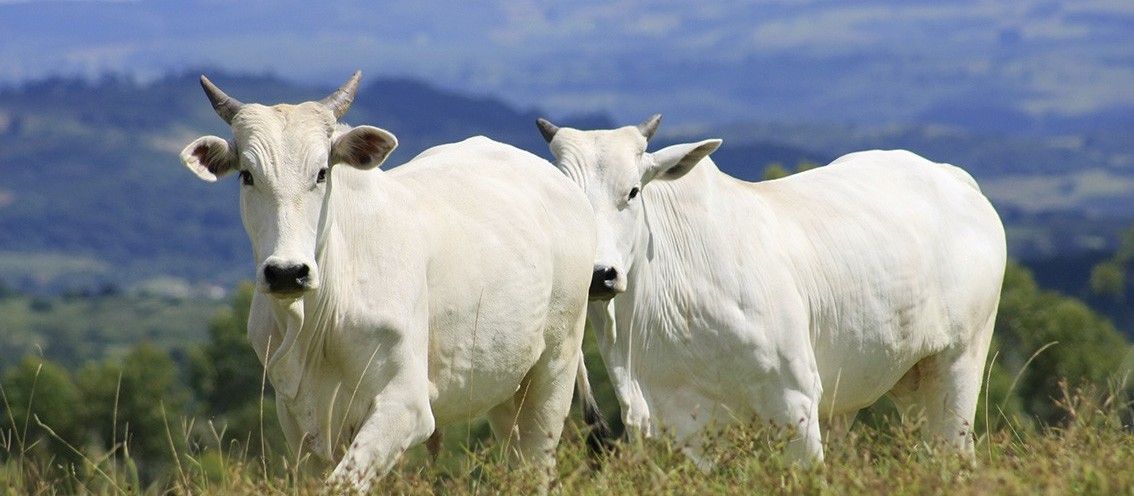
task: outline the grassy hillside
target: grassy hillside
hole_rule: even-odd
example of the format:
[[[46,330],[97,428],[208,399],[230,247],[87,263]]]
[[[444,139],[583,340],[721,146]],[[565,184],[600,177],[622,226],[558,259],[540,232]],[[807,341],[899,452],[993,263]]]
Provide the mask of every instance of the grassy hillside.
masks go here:
[[[1103,494],[1128,491],[1134,484],[1134,438],[1124,426],[1131,412],[1122,401],[1095,396],[1088,392],[1073,392],[1058,402],[1071,416],[1065,425],[1032,431],[1007,428],[981,434],[971,461],[939,445],[921,442],[915,429],[890,424],[882,427],[857,426],[846,437],[826,443],[826,464],[808,469],[786,462],[780,451],[782,443],[763,426],[754,425],[730,430],[715,441],[708,450],[717,465],[705,473],[680,454],[680,446],[664,440],[625,443],[598,467],[590,463],[578,431],[569,430],[558,450],[558,477],[551,489],[560,494],[917,494]],[[10,457],[0,465],[0,494],[56,494],[76,492],[99,494],[326,494],[324,483],[308,461],[274,451],[262,458],[205,447],[183,452],[165,477],[151,484],[141,484],[128,456],[118,453],[115,465],[90,458],[67,481],[44,477],[50,471],[9,447]],[[501,464],[499,449],[491,443],[469,452],[448,450],[432,463],[420,447],[412,449],[374,489],[372,494],[533,494],[540,491],[534,471]]]

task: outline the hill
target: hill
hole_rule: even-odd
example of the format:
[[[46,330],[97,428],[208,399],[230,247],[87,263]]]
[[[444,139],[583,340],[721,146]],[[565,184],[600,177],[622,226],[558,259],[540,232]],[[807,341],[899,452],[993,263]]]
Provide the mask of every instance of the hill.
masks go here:
[[[250,276],[250,249],[239,218],[235,180],[206,185],[186,172],[176,156],[192,139],[205,134],[231,135],[201,93],[197,72],[174,74],[143,84],[123,75],[94,79],[52,78],[0,89],[0,279],[22,289],[54,291],[138,286],[149,281],[182,281],[169,289],[229,287]],[[727,173],[758,181],[769,164],[824,163],[850,150],[904,146],[935,160],[963,165],[978,178],[1010,224],[1014,256],[1048,255],[1109,246],[1134,215],[1134,203],[1112,201],[1134,185],[1127,147],[1101,133],[1058,140],[978,133],[938,126],[901,126],[877,130],[850,126],[749,123],[693,128],[667,121],[653,144],[654,149],[672,142],[721,136],[727,141],[713,157]],[[400,164],[429,146],[482,134],[550,158],[533,124],[539,109],[518,109],[499,98],[463,94],[409,79],[365,80],[346,122],[378,125],[395,133],[401,142],[388,164]],[[334,88],[301,85],[268,75],[237,75],[205,70],[213,81],[237,99],[267,103],[290,102],[322,98]],[[621,125],[602,114],[551,116],[559,124],[591,128]]]
[[[176,158],[180,149],[203,133],[225,136],[232,134],[206,103],[195,72],[168,76],[144,85],[125,77],[109,76],[94,81],[60,78],[47,79],[0,91],[0,204],[0,279],[23,289],[56,291],[134,285],[167,276],[190,282],[230,286],[250,276],[250,248],[239,219],[236,185],[232,180],[206,185],[187,173]],[[346,121],[379,125],[394,132],[401,142],[388,163],[400,164],[429,146],[481,134],[546,155],[546,147],[533,125],[539,111],[514,109],[497,99],[449,93],[412,80],[387,79],[364,83]],[[239,76],[210,72],[210,78],[232,95],[244,101],[279,103],[321,98],[334,89],[306,87],[269,76]],[[587,127],[610,127],[609,120],[599,115],[564,117],[564,123]]]

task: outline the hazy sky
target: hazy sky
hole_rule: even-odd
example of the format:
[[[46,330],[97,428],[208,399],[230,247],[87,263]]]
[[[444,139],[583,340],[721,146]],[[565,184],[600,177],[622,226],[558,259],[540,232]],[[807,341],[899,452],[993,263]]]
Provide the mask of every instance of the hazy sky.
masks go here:
[[[447,89],[500,96],[520,106],[534,106],[560,113],[599,110],[635,121],[655,111],[675,112],[690,120],[721,121],[762,114],[781,119],[796,115],[903,119],[954,101],[1006,95],[1015,111],[1073,113],[1134,104],[1134,0],[1043,1],[1039,0],[873,1],[765,0],[644,1],[634,0],[552,2],[494,0],[473,2],[256,0],[70,0],[0,0],[0,83],[60,74],[96,75],[110,71],[128,72],[147,79],[167,72],[210,67],[278,75],[292,80],[337,85],[357,68],[369,76],[413,76]]]

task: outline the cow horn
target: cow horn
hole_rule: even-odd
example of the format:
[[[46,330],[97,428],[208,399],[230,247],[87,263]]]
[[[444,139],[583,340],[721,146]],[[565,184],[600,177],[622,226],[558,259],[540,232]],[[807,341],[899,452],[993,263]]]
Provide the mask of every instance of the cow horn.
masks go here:
[[[537,126],[541,134],[546,141],[550,143],[560,128],[544,118],[537,118]]]
[[[647,140],[651,139],[656,132],[660,124],[661,118],[661,114],[655,114],[637,126],[639,131]]]
[[[206,77],[203,74],[200,78],[201,84],[216,113],[227,123],[230,124],[233,118],[243,104],[239,101],[230,97],[216,86]]]
[[[356,93],[358,89],[361,76],[361,71],[356,71],[350,79],[336,91],[320,101],[332,110],[336,119],[340,119],[349,109],[354,99]]]

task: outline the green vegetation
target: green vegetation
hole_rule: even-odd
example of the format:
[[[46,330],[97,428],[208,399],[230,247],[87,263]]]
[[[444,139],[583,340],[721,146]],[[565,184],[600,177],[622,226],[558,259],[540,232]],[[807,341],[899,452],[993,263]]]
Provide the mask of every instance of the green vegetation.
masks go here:
[[[680,454],[680,447],[663,440],[621,443],[618,453],[597,469],[587,459],[578,419],[572,419],[561,447],[558,488],[569,493],[730,493],[754,491],[850,494],[948,492],[1015,493],[1100,491],[1134,485],[1134,436],[1127,427],[1134,413],[1128,401],[1129,345],[1110,323],[1079,301],[1038,287],[1029,271],[1012,263],[1006,277],[984,399],[978,409],[976,467],[944,448],[918,441],[916,419],[897,422],[885,402],[865,413],[847,436],[827,443],[827,464],[810,470],[789,465],[780,455],[781,442],[761,424],[732,429],[720,435],[710,451],[719,464],[710,473],[702,473]],[[319,493],[323,476],[311,461],[291,455],[278,428],[271,388],[263,382],[263,371],[244,335],[252,288],[243,284],[229,305],[213,311],[213,318],[189,345],[141,340],[121,349],[122,344],[101,347],[101,353],[69,365],[31,353],[5,367],[0,389],[0,494],[105,493]],[[441,458],[432,463],[422,447],[413,448],[376,490],[380,493],[529,493],[534,476],[503,466],[483,423],[449,428]],[[74,317],[78,311],[104,307],[165,316],[165,324],[177,325],[167,313],[190,302],[118,294],[97,297],[31,298],[6,289],[0,302],[26,313]],[[617,426],[617,405],[591,338],[585,345],[599,400]]]
[[[0,364],[16,364],[26,355],[40,356],[73,370],[90,361],[107,358],[122,359],[138,342],[149,341],[162,350],[183,354],[185,350],[200,343],[207,337],[208,317],[226,306],[226,302],[202,298],[194,299],[123,293],[111,287],[98,292],[68,294],[61,297],[22,294],[11,290],[0,290]]]
[[[1127,293],[1127,286],[1134,283],[1127,278],[1127,271],[1134,261],[1134,228],[1123,233],[1121,244],[1115,252],[1107,259],[1100,262],[1092,268],[1089,281],[1089,285],[1092,293],[1115,300],[1122,300]]]
[[[793,172],[779,162],[772,162],[768,164],[764,170],[762,180],[772,180],[786,177],[792,174],[820,167],[822,164],[808,160],[800,160],[797,164]]]
[[[920,443],[915,429],[895,424],[879,428],[867,426],[852,430],[846,438],[828,443],[825,465],[807,469],[786,463],[779,453],[780,444],[764,427],[756,425],[732,429],[722,434],[710,448],[718,465],[708,473],[698,470],[671,442],[626,443],[598,469],[588,464],[582,439],[576,431],[569,431],[559,447],[559,475],[553,490],[563,494],[961,494],[1104,494],[1134,486],[1134,442],[1123,422],[1130,412],[1119,400],[1099,400],[1094,391],[1077,391],[1060,401],[1069,420],[1062,425],[1019,434],[1007,428],[980,435],[975,464],[938,445]],[[59,480],[42,477],[51,470],[41,462],[26,459],[0,465],[0,494],[49,494],[66,492],[212,494],[327,494],[320,478],[304,463],[286,465],[282,454],[269,454],[268,466],[260,457],[208,447],[182,452],[180,465],[160,484],[139,486],[127,459],[119,469],[78,467],[63,486]],[[440,463],[428,463],[417,447],[374,487],[373,494],[537,494],[531,470],[509,468],[499,462],[499,454],[491,448],[446,453]]]

